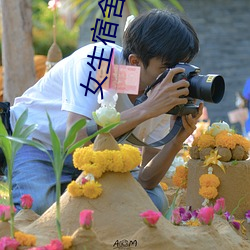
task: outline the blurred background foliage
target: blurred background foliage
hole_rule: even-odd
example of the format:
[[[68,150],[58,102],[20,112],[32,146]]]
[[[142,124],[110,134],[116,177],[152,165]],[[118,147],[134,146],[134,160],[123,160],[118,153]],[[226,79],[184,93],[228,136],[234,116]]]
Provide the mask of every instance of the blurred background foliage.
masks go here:
[[[47,55],[48,51],[50,47],[53,42],[53,13],[48,7],[48,1],[44,0],[33,0],[32,2],[33,16],[32,14],[33,30],[33,40],[34,50],[35,54]],[[79,28],[77,25],[74,26],[69,29],[65,24],[65,20],[57,12],[56,27],[56,32],[57,42],[63,53],[63,57],[67,56],[73,52],[77,48],[78,44],[78,40]]]
[[[96,8],[98,7],[98,2],[100,2],[100,0],[68,0],[72,8],[73,8],[77,9],[76,14],[76,25],[80,25],[84,23],[88,17],[92,15],[93,18],[98,18],[102,17],[102,13],[100,8]],[[130,15],[132,15],[137,16],[140,12],[140,10],[148,10],[153,8],[164,9],[165,5],[163,1],[161,0],[127,0],[124,2],[124,6],[128,11]],[[176,0],[169,0],[173,7],[182,12],[184,10],[180,3]]]

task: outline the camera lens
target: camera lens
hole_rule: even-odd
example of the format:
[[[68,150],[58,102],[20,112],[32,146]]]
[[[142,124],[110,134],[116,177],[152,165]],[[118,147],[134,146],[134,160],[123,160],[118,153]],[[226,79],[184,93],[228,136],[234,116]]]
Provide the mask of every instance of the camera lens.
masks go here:
[[[190,78],[189,81],[190,84],[189,89],[189,96],[195,99],[199,99],[203,100],[207,102],[215,103],[219,103],[222,99],[224,95],[225,89],[225,83],[223,77],[219,75],[211,74],[207,74],[209,75],[196,75]]]

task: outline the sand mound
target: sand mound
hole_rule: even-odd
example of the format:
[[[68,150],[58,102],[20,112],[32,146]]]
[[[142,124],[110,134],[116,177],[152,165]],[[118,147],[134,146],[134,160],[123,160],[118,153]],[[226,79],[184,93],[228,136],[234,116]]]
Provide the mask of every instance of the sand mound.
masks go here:
[[[207,249],[250,249],[250,243],[237,234],[233,228],[225,220],[218,216],[216,216],[211,226],[188,227],[182,226],[174,226],[162,216],[158,222],[156,228],[151,228],[145,225],[138,214],[149,209],[157,210],[156,208],[146,193],[129,172],[124,174],[118,173],[105,173],[99,180],[103,187],[103,193],[98,199],[78,198],[73,198],[66,192],[61,198],[61,222],[63,235],[74,235],[73,245],[72,249],[77,249],[82,250],[84,245],[90,250],[127,249],[145,250],[152,249],[162,250],[169,249],[190,249],[194,250]],[[28,225],[23,222],[19,224],[17,219],[16,223],[16,227],[24,232],[37,235],[37,245],[44,245],[49,243],[51,239],[57,238],[55,217],[56,213],[55,204],[41,216]],[[94,210],[94,220],[92,230],[83,230],[79,228],[79,213],[84,209],[90,209]]]
[[[240,199],[244,197],[234,215],[238,219],[245,219],[245,214],[250,208],[250,194],[249,190],[250,184],[250,160],[245,161],[231,162],[222,162],[225,169],[225,174],[219,166],[215,165],[211,165],[213,168],[213,173],[219,178],[220,182],[218,189],[218,197],[224,197],[226,202],[226,210],[231,213],[237,206]],[[195,160],[191,159],[188,163],[188,179],[187,192],[187,196],[186,203],[194,209],[200,208],[204,198],[199,195],[199,178],[202,174],[206,174],[208,171],[208,167],[204,167],[204,162],[200,160]]]

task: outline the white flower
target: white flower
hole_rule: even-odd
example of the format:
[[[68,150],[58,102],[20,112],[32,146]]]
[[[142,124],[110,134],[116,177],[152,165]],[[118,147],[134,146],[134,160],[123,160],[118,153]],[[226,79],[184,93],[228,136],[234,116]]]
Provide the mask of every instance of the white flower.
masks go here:
[[[221,132],[221,131],[225,131],[232,132],[232,131],[227,123],[223,121],[224,122],[220,122],[214,123],[210,126],[208,128],[207,133],[213,136],[215,136]]]
[[[93,113],[93,117],[96,123],[100,126],[104,127],[110,124],[115,123],[120,121],[120,113],[116,111],[116,109],[115,108],[105,107],[101,107],[94,112]]]

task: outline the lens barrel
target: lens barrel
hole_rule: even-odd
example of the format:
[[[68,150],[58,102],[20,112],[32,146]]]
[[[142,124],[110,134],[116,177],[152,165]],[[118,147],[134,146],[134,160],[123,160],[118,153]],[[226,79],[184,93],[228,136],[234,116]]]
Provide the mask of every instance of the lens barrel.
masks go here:
[[[189,78],[188,80],[190,84],[189,89],[189,97],[191,97],[195,99],[199,99],[203,100],[207,102],[215,103],[219,103],[222,99],[224,95],[225,89],[225,83],[223,77],[219,75],[213,74],[209,74],[207,75],[195,75]]]

